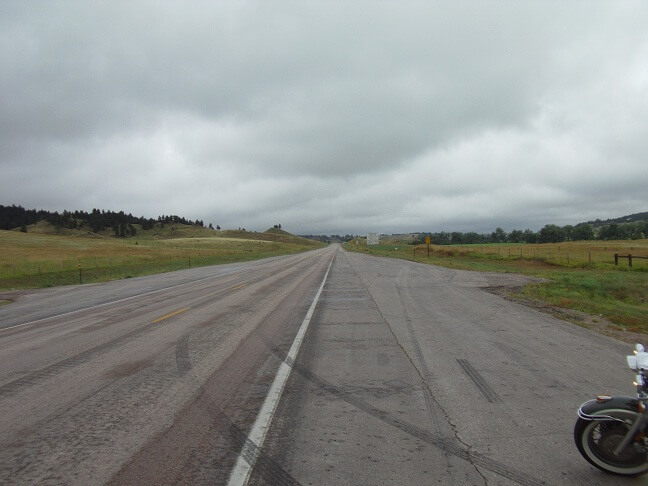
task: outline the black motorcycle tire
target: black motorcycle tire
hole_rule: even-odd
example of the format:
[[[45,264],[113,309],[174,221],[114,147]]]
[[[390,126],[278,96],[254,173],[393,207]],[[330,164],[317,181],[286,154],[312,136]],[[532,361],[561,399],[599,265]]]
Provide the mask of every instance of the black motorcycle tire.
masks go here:
[[[616,421],[586,420],[579,418],[574,426],[574,438],[578,449],[582,456],[594,466],[608,473],[625,476],[637,476],[648,472],[648,445],[645,438],[642,442],[630,444],[619,456],[615,456],[611,453],[618,445],[629,428],[629,424]]]

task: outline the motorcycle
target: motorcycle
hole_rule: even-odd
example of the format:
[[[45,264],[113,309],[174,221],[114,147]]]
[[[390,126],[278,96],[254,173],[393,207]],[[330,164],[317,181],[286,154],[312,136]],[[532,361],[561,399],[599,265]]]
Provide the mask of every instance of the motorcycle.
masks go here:
[[[585,459],[597,468],[612,474],[628,476],[636,476],[648,472],[648,353],[641,344],[637,344],[633,355],[627,357],[627,362],[630,368],[637,372],[635,382],[637,393],[635,397],[601,395],[582,404],[578,411],[578,419],[574,428],[574,437],[578,450]]]

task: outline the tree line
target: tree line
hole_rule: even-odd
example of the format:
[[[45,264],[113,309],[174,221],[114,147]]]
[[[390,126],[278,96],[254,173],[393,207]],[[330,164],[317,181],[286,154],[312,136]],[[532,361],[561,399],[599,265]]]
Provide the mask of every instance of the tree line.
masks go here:
[[[202,219],[193,221],[176,215],[159,215],[157,219],[133,216],[122,211],[117,212],[94,209],[90,212],[80,211],[73,212],[65,210],[61,213],[34,209],[28,210],[20,206],[0,206],[0,229],[7,230],[18,228],[26,232],[26,226],[45,220],[59,230],[63,228],[72,229],[87,229],[95,233],[108,229],[112,229],[117,237],[135,236],[137,231],[134,225],[138,225],[144,230],[151,229],[155,227],[163,227],[168,224],[180,224],[204,227]],[[209,227],[213,229],[211,223]]]
[[[591,223],[582,223],[575,225],[558,226],[553,224],[546,225],[537,232],[527,229],[523,231],[516,229],[508,233],[499,227],[490,234],[481,234],[474,232],[457,232],[420,233],[412,244],[422,244],[426,242],[426,237],[430,236],[430,243],[438,245],[463,244],[512,243],[559,243],[569,241],[608,240],[621,240],[642,239],[648,237],[648,220],[623,223],[613,223],[597,226]]]
[[[305,234],[301,234],[300,237],[320,241],[325,243],[340,242],[344,242],[349,241],[354,238],[356,238],[356,236],[349,234],[342,236],[337,234],[327,235],[319,235]]]

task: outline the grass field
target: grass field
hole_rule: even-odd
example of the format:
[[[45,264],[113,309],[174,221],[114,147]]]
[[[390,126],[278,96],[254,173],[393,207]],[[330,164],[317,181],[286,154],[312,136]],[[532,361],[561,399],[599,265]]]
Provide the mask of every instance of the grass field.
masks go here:
[[[368,247],[365,240],[359,239],[359,246],[352,242],[345,245],[348,250],[405,259],[459,269],[519,273],[549,279],[549,283],[529,285],[516,291],[518,296],[540,300],[552,306],[578,310],[594,316],[601,316],[612,322],[621,329],[634,332],[648,333],[648,259],[634,259],[631,268],[627,259],[620,259],[617,267],[614,263],[614,253],[648,257],[648,240],[572,242],[568,243],[535,245],[505,244],[440,246],[430,245],[430,253],[428,257],[427,245],[412,246],[403,241],[391,239],[381,239],[381,245]]]
[[[196,227],[177,225],[163,229],[157,228],[147,231],[138,231],[137,236],[125,239],[113,238],[109,232],[100,235],[69,231],[59,235],[50,227],[40,223],[26,233],[0,230],[0,289],[33,288],[82,283],[98,282],[177,270],[191,267],[244,261],[305,251],[322,245],[317,242],[296,237],[280,230],[261,233],[238,231],[216,231]]]

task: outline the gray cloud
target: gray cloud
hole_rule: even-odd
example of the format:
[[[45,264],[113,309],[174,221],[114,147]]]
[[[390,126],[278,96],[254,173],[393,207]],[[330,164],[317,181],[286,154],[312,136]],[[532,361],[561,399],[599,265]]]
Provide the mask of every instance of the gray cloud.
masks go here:
[[[643,2],[349,2],[237,2],[199,3],[138,1],[128,2],[6,2],[0,5],[0,133],[1,203],[51,209],[120,209],[150,216],[173,213],[226,226],[263,229],[277,222],[294,232],[341,232],[435,230],[490,230],[496,226],[537,228],[548,223],[562,224],[647,210],[645,157],[648,147],[648,35],[642,21],[648,10]]]

